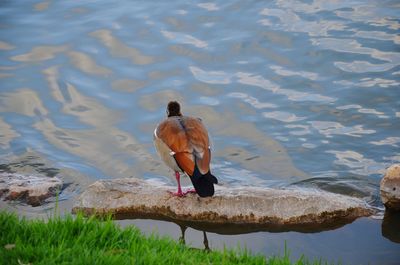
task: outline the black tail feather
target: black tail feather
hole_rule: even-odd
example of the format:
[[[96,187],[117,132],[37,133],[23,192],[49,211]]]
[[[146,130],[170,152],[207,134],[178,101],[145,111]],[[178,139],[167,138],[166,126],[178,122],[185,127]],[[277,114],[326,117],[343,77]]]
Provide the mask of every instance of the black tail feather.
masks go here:
[[[195,189],[197,193],[200,197],[208,197],[213,196],[215,191],[214,188],[214,184],[217,184],[218,182],[217,178],[210,173],[210,171],[203,175],[202,175],[197,166],[196,164],[193,175],[190,178]]]
[[[213,175],[212,175],[210,171],[205,175],[203,176],[210,182],[216,184],[218,184],[218,182],[217,178]]]

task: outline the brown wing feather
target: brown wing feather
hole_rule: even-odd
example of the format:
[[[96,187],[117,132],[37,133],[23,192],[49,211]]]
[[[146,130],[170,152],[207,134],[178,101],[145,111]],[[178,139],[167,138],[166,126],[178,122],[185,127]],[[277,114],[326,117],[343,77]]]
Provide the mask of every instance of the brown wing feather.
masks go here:
[[[178,117],[170,117],[164,121],[158,126],[157,131],[157,135],[175,154],[175,159],[181,169],[188,174],[192,176],[194,169],[194,165],[193,149],[191,145],[184,129],[180,123]]]
[[[197,165],[199,169],[202,174],[206,174],[209,170],[210,159],[209,142],[208,134],[206,129],[200,119],[189,117],[185,117],[184,122],[186,130],[186,134],[189,140],[190,144],[193,149],[193,153],[195,157]]]
[[[175,155],[175,159],[178,164],[182,170],[188,174],[190,176],[192,176],[194,171],[195,164],[192,158],[193,157],[191,154],[187,153],[176,153]]]
[[[157,129],[157,135],[175,154],[175,158],[178,164],[187,174],[192,175],[194,170],[195,160],[199,169],[202,174],[206,174],[209,170],[210,157],[208,133],[200,120],[192,117],[170,117],[160,124]]]

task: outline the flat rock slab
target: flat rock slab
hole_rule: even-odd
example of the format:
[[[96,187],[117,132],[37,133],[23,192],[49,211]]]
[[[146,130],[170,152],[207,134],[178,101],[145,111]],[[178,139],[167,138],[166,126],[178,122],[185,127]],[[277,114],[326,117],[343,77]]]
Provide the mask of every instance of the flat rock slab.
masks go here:
[[[185,197],[174,197],[167,191],[175,191],[176,187],[168,186],[152,181],[148,181],[134,178],[126,178],[124,179],[104,180],[98,181],[89,186],[78,198],[73,208],[73,213],[82,212],[87,215],[93,215],[104,216],[110,214],[114,215],[116,219],[137,218],[148,218],[166,220],[204,230],[225,233],[237,233],[263,230],[270,231],[285,231],[289,230],[302,231],[319,231],[334,228],[353,221],[358,217],[369,216],[374,213],[364,201],[356,198],[314,190],[294,190],[246,187],[236,188],[216,187],[215,197],[201,198],[195,194],[189,194]]]
[[[25,175],[14,173],[10,173],[0,172],[0,197],[4,197],[5,200],[19,200],[25,202],[30,205],[35,206],[39,206],[48,198],[56,195],[57,190],[61,190],[63,183],[59,178],[55,177],[51,177],[32,175]]]

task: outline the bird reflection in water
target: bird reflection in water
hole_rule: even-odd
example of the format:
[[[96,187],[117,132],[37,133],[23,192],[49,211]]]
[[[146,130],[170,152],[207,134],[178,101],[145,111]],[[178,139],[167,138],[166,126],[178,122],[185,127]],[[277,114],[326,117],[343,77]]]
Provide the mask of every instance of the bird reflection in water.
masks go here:
[[[179,238],[179,242],[183,244],[186,244],[185,239],[185,233],[188,227],[184,225],[180,224],[179,225],[179,226],[181,230],[181,237]],[[203,232],[203,238],[204,250],[207,251],[211,251],[209,247],[209,244],[206,232],[205,231],[201,231]]]

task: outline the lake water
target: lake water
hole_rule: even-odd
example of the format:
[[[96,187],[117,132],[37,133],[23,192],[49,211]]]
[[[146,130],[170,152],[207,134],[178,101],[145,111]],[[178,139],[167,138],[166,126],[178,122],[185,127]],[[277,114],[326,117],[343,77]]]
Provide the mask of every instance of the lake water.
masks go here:
[[[383,217],[383,208],[379,198],[379,182],[388,165],[400,162],[400,7],[399,1],[217,1],[211,2],[179,1],[0,1],[0,170],[60,176],[69,185],[61,195],[61,210],[69,211],[76,195],[94,180],[134,176],[148,179],[155,178],[175,185],[173,174],[161,162],[152,143],[152,133],[156,124],[164,118],[166,102],[173,99],[181,102],[184,114],[201,117],[209,130],[213,148],[212,170],[223,184],[229,186],[311,187],[362,198],[381,212],[374,218],[364,218],[335,230],[309,234],[293,232],[277,233],[259,232],[240,235],[223,235],[207,232],[209,245],[213,249],[242,245],[257,253],[278,254],[283,252],[285,240],[295,259],[303,253],[310,258],[320,257],[346,264],[400,264],[399,216]],[[181,231],[177,225],[160,221],[135,220],[120,223],[135,223],[144,231],[156,231],[179,238]],[[15,209],[22,214],[36,217],[45,215],[55,207],[53,203],[34,208],[18,204],[1,202],[1,207]],[[203,232],[189,228],[186,232],[186,243],[196,247],[203,247]]]

